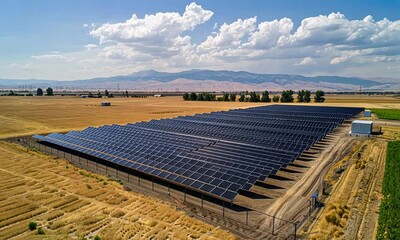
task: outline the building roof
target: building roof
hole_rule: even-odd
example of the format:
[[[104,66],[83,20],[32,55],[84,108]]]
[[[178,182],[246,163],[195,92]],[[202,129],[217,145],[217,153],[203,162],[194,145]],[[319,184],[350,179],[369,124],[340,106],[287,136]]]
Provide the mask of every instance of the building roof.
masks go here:
[[[355,120],[351,123],[367,124],[373,124],[373,121],[363,120]]]

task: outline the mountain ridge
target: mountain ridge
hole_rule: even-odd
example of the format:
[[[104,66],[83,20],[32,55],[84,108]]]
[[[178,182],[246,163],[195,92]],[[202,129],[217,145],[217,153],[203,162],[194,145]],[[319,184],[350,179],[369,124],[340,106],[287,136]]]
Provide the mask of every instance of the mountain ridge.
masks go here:
[[[289,88],[296,90],[304,88],[317,89],[322,89],[336,91],[346,91],[355,90],[360,88],[380,90],[391,89],[395,86],[400,89],[400,83],[375,80],[356,77],[328,76],[319,76],[309,77],[300,75],[280,74],[261,74],[244,71],[214,70],[192,69],[192,70],[177,72],[161,72],[153,70],[148,70],[135,72],[125,75],[120,75],[109,77],[103,77],[66,81],[31,79],[27,80],[17,79],[0,79],[0,84],[4,87],[17,87],[20,85],[33,85],[36,87],[57,86],[61,86],[65,88],[75,87],[85,89],[93,89],[97,88],[101,89],[108,88],[115,86],[122,89],[147,89],[147,85],[153,90],[162,88],[171,90],[179,88],[196,91],[199,90],[214,90],[214,86],[219,86],[218,89],[223,88],[223,84],[227,84],[234,88],[235,85],[256,90],[270,86],[274,88],[273,90]],[[228,90],[246,90],[248,89],[225,89]],[[200,83],[207,81],[208,86]],[[192,84],[194,89],[190,89],[190,84]],[[200,88],[193,86],[201,84]],[[179,86],[180,83],[185,86]]]

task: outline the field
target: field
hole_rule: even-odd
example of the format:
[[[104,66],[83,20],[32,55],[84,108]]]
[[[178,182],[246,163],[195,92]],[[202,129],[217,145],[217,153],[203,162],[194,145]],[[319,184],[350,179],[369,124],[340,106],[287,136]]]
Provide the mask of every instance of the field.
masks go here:
[[[400,109],[372,109],[372,113],[375,113],[380,119],[395,120],[400,120]]]
[[[234,239],[235,237],[229,233],[201,222],[188,216],[184,212],[176,210],[173,206],[156,199],[131,192],[125,191],[119,183],[108,180],[104,177],[92,174],[77,168],[63,160],[58,159],[8,143],[0,142],[1,167],[0,172],[0,180],[2,184],[0,188],[0,238],[31,239],[39,238],[36,231],[28,231],[28,222],[35,221],[44,230],[45,236],[54,239],[61,239],[91,237],[97,235],[104,239],[222,239]]]
[[[382,190],[384,197],[380,208],[379,225],[378,230],[377,239],[400,239],[400,222],[398,217],[400,213],[400,206],[399,202],[400,194],[400,185],[398,184],[400,180],[400,141],[393,141],[388,143],[388,144],[385,173],[384,178]]]
[[[64,160],[51,157],[4,141],[0,141],[0,180],[2,184],[0,188],[0,239],[16,236],[16,239],[38,239],[37,231],[28,232],[28,222],[35,221],[44,229],[46,236],[52,239],[60,239],[90,237],[97,235],[105,239],[134,237],[138,239],[148,238],[163,239],[235,239],[233,235],[225,231],[197,220],[178,210],[172,205],[153,198],[133,192],[124,191],[121,185],[103,177],[88,173],[69,164]],[[217,102],[184,102],[181,97],[147,98],[121,98],[107,99],[112,103],[112,107],[99,107],[101,99],[83,99],[75,97],[0,97],[0,139],[39,133],[62,132],[107,124],[120,124],[185,115],[238,108],[265,105],[261,103]],[[309,105],[336,106],[364,106],[368,108],[400,108],[400,99],[389,96],[342,96],[328,95],[325,103],[319,104],[310,103]]]
[[[216,102],[196,102],[188,101],[184,102],[181,97],[171,97],[157,98],[153,97],[145,98],[121,98],[107,99],[112,103],[112,107],[103,107],[99,106],[102,99],[84,99],[76,97],[0,97],[0,121],[1,125],[0,134],[0,138],[18,136],[39,133],[47,133],[55,131],[60,132],[84,128],[88,126],[98,126],[106,124],[123,124],[140,121],[148,121],[152,119],[168,118],[176,116],[185,115],[238,108],[265,105],[264,103]],[[336,106],[346,106],[376,108],[395,108],[400,109],[400,99],[392,96],[354,96],[328,95],[325,103],[310,103],[307,105]]]

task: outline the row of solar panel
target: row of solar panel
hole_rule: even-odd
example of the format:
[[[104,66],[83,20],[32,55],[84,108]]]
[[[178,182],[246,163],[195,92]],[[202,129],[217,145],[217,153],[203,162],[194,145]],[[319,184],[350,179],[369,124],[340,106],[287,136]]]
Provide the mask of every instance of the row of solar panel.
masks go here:
[[[249,190],[256,181],[263,181],[270,175],[287,166],[303,152],[345,120],[359,113],[362,109],[280,106],[242,109],[183,117],[131,124],[123,126],[117,125],[105,126],[97,128],[90,127],[82,131],[73,131],[66,134],[51,134],[46,137],[34,136],[40,140],[45,141],[130,168],[189,187],[193,189],[226,199],[231,200],[236,196],[239,189]]]

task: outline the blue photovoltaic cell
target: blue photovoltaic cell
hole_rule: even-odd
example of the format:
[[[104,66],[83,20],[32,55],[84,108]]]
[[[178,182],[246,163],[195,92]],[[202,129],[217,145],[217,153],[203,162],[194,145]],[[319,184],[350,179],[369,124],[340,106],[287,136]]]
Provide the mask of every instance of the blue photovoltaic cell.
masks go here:
[[[46,136],[34,135],[36,139],[86,154],[130,168],[195,190],[228,200],[233,200],[240,190],[249,190],[256,181],[263,181],[270,175],[286,167],[314,144],[323,138],[339,125],[363,111],[363,108],[320,107],[303,106],[273,105],[244,109],[240,109],[203,114],[122,125],[108,125],[96,128],[89,127],[81,131],[74,131],[64,134],[53,133]]]

